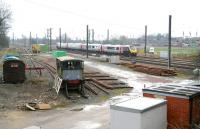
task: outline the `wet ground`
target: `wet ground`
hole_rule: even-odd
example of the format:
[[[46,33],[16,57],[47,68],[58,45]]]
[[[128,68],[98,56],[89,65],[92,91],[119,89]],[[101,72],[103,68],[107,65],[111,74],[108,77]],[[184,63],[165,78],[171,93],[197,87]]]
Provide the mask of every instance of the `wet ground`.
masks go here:
[[[81,105],[72,107],[58,108],[53,110],[43,111],[31,112],[25,111],[10,111],[0,112],[0,128],[5,129],[20,129],[31,126],[35,125],[40,127],[43,129],[109,129],[109,121],[110,117],[109,110],[109,105],[112,101],[111,99],[110,101],[104,102],[98,104],[92,105]],[[126,94],[122,94],[121,97],[116,98],[127,98],[131,96],[136,96],[141,95],[141,89],[153,85],[157,85],[170,83],[171,84],[183,84],[192,83],[195,81],[188,79],[182,79],[178,77],[161,77],[149,75],[142,73],[132,71],[129,69],[122,66],[107,63],[103,62],[98,62],[91,60],[86,60],[85,63],[86,66],[103,72],[120,78],[123,81],[134,87],[134,88],[131,92]]]

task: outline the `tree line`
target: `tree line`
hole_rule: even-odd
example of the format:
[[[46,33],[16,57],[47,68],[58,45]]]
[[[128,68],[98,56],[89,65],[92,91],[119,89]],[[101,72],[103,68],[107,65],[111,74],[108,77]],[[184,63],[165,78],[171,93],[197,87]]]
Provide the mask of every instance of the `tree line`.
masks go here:
[[[7,35],[8,31],[10,27],[11,14],[11,10],[9,9],[8,5],[1,0],[0,1],[0,48],[4,47],[8,47],[9,43],[9,37]]]

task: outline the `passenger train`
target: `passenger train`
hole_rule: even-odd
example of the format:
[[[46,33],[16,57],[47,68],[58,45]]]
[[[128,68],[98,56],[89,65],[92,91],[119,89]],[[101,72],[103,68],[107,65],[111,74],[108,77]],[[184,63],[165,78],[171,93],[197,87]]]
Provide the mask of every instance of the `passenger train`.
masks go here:
[[[130,45],[119,45],[103,44],[88,44],[88,51],[92,53],[100,54],[117,55],[132,56],[136,56],[137,54],[137,49],[134,47],[131,48]],[[57,47],[58,49],[60,48],[62,49],[73,50],[86,51],[87,49],[87,44],[83,43],[57,43]]]

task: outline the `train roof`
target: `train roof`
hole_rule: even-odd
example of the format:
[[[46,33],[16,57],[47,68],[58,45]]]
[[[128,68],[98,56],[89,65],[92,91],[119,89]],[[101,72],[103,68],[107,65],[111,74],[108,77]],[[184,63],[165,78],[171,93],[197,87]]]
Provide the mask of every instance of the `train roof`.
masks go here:
[[[21,59],[17,56],[13,55],[4,55],[3,57],[3,61],[15,60],[19,60]]]
[[[126,45],[114,44],[103,44],[101,45],[106,46],[119,47],[130,47],[130,45]]]
[[[69,56],[61,56],[63,57],[59,57],[55,58],[58,59],[60,61],[83,61],[81,59],[77,59]]]

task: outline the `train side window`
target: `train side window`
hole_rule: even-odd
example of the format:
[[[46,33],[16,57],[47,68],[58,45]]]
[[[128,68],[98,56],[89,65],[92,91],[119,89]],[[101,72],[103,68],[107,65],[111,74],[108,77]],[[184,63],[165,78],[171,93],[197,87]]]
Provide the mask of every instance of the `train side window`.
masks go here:
[[[117,47],[116,50],[119,50],[119,47]]]
[[[124,51],[129,51],[129,47],[124,47],[124,49],[123,47]]]

